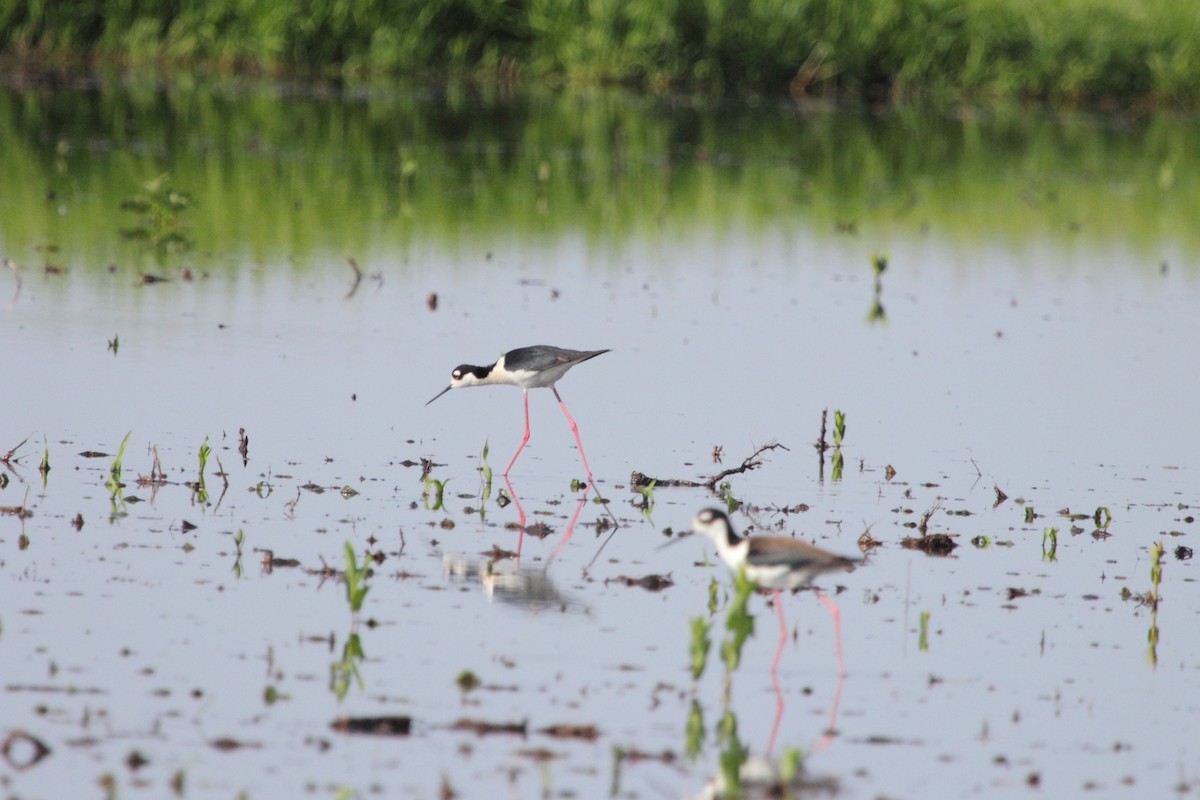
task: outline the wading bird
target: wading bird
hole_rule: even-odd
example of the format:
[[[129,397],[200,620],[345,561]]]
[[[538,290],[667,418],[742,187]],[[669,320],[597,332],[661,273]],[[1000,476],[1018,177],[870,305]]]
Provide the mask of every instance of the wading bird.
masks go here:
[[[779,621],[779,645],[771,666],[771,673],[775,672],[787,636],[782,604],[781,591],[799,589],[809,585],[817,576],[827,572],[851,570],[861,559],[838,555],[790,537],[762,535],[740,538],[734,531],[727,515],[716,508],[701,510],[694,518],[691,533],[705,536],[715,544],[720,558],[735,573],[744,566],[746,577],[762,588],[771,589]],[[843,673],[837,607],[817,589],[817,596],[830,612],[834,619],[839,673]]]
[[[579,351],[544,345],[536,345],[512,350],[502,355],[493,364],[486,366],[463,364],[452,370],[450,384],[427,403],[428,405],[452,389],[492,385],[512,385],[522,388],[524,405],[524,433],[520,444],[502,474],[507,476],[530,437],[528,401],[528,390],[532,388],[550,388],[558,401],[576,441],[580,457],[590,483],[594,483],[575,422],[554,385],[573,366],[610,351],[606,349],[591,351]]]

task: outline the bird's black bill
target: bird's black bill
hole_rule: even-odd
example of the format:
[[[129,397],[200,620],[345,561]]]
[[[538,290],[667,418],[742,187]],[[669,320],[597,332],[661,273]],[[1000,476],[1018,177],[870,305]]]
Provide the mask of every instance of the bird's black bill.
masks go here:
[[[676,537],[659,546],[657,550],[663,549],[686,539],[693,535],[693,531],[681,531],[676,536]]]
[[[440,392],[433,398],[425,404],[427,406],[450,390],[454,386],[450,385],[452,386],[448,386]]]

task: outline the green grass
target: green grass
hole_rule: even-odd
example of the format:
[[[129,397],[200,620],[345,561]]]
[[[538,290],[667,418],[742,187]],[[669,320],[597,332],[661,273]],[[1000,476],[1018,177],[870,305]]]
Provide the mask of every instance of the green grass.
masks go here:
[[[132,218],[119,204],[164,172],[196,202],[184,213],[193,250],[173,256],[199,273],[239,270],[252,263],[289,262],[304,271],[354,254],[371,273],[381,252],[403,270],[434,248],[451,269],[477,268],[497,241],[516,247],[580,240],[591,270],[606,270],[628,242],[665,243],[734,231],[788,238],[836,234],[840,222],[854,222],[858,238],[876,248],[928,231],[951,248],[1010,248],[1016,257],[1047,239],[1088,250],[1129,247],[1139,268],[1156,274],[1166,241],[1186,255],[1200,250],[1193,210],[1200,205],[1200,159],[1187,118],[1165,112],[1111,124],[1083,114],[1054,116],[1010,110],[957,119],[935,114],[796,113],[785,105],[676,104],[647,101],[618,91],[505,97],[454,90],[433,104],[414,94],[379,88],[359,98],[282,97],[271,83],[215,83],[162,95],[136,81],[104,84],[97,92],[0,92],[0,187],[0,242],[28,279],[51,258],[75,274],[106,275],[110,264],[125,272],[161,272],[154,250],[120,237]],[[1064,258],[1045,268],[1063,271],[1082,268]],[[1195,257],[1177,259],[1172,268],[1196,270]]]
[[[1200,17],[1189,3],[1172,0],[939,0],[707,0],[413,0],[334,3],[321,0],[184,0],[174,3],[0,0],[0,49],[11,59],[50,66],[104,62],[126,65],[176,65],[222,71],[300,72],[325,77],[377,75],[460,76],[580,83],[620,82],[651,88],[679,86],[712,91],[792,92],[865,99],[1030,97],[1085,102],[1107,98],[1194,102],[1200,91]]]

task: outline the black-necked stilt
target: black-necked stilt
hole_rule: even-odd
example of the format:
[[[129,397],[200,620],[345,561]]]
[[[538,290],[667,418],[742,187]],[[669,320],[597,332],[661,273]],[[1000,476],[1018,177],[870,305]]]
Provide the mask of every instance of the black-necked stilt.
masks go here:
[[[524,434],[519,446],[502,474],[507,476],[530,437],[528,402],[528,390],[532,388],[551,388],[566,418],[577,445],[582,462],[590,483],[592,477],[576,425],[554,384],[574,366],[610,350],[579,351],[544,345],[537,345],[512,350],[502,355],[493,364],[486,366],[463,364],[453,370],[450,384],[427,403],[431,403],[452,389],[476,386],[499,385],[512,385],[522,388],[524,405]]]
[[[817,576],[830,571],[851,570],[861,559],[838,555],[796,539],[780,536],[765,536],[739,537],[734,531],[727,514],[712,507],[697,513],[692,524],[692,533],[706,536],[716,545],[719,556],[732,571],[736,572],[744,566],[746,577],[763,588],[771,589],[779,620],[780,644],[770,670],[775,671],[786,636],[786,626],[782,610],[781,595],[782,590],[796,590],[809,585]],[[836,626],[838,622],[838,611],[832,602],[817,589],[817,596],[832,614]],[[839,673],[843,671],[839,640],[838,645]]]

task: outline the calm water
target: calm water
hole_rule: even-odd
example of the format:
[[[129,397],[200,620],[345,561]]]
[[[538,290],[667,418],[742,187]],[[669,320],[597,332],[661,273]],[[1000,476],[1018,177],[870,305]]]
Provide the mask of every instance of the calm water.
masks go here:
[[[28,506],[33,516],[0,515],[0,734],[28,733],[51,751],[27,768],[29,740],[14,738],[0,775],[6,794],[23,798],[93,795],[218,797],[437,796],[444,783],[463,796],[700,796],[735,740],[757,758],[802,749],[807,778],[846,797],[1005,796],[1037,786],[1049,796],[1193,794],[1197,788],[1193,679],[1200,665],[1193,560],[1197,504],[1197,273],[1195,121],[1176,119],[876,116],[774,106],[706,108],[608,95],[516,98],[377,90],[342,99],[251,86],[156,91],[134,85],[102,92],[5,94],[0,102],[0,250],[21,268],[0,273],[5,399],[0,452],[21,442],[0,506]],[[831,619],[808,591],[784,600],[789,630],[776,694],[769,673],[777,621],[765,598],[750,599],[757,630],[727,682],[721,658],[729,578],[702,541],[656,549],[716,497],[703,489],[656,488],[648,515],[628,476],[703,479],[776,441],[758,469],[728,478],[738,526],[796,535],[849,555],[865,528],[881,543],[857,571],[820,582],[838,601],[846,676],[839,681]],[[553,529],[545,539],[518,535],[516,506],[497,506],[498,474],[521,437],[520,393],[504,387],[451,393],[426,408],[455,365],[535,342],[611,350],[560,383],[620,531],[597,535],[605,510],[587,498],[567,539],[582,469],[551,393],[531,393],[532,440],[509,477],[528,520]],[[162,255],[117,235],[138,220],[120,204],[162,173],[196,203],[178,215],[192,250]],[[344,544],[381,554],[356,628],[339,578]],[[838,481],[813,453],[822,408],[846,412],[845,471]],[[408,737],[347,736],[330,728],[340,716],[411,716]],[[933,508],[929,530],[958,535],[953,556],[933,559],[899,544]],[[690,620],[710,619],[714,645],[699,681],[689,674]],[[1133,597],[1154,590],[1150,548],[1164,543],[1157,614]],[[114,454],[128,431],[119,499],[104,486]],[[675,585],[655,594],[614,580],[669,573]],[[420,458],[445,485],[442,510],[422,490]],[[460,722],[527,725],[526,736],[455,729]],[[190,489],[207,436],[206,503]],[[479,469],[485,441],[496,478],[485,500]],[[595,726],[594,739],[541,732],[553,725]],[[156,447],[168,484],[145,487]],[[487,552],[519,546],[522,557],[487,563]],[[482,684],[464,693],[455,680],[467,670]],[[248,464],[237,453],[239,427],[249,434]],[[871,258],[889,258],[876,291]],[[353,631],[363,657],[343,660]],[[354,292],[350,257],[366,275]],[[300,563],[266,568],[264,555]],[[1113,520],[1096,534],[1098,506]]]

